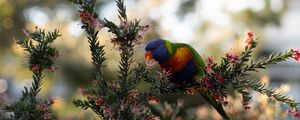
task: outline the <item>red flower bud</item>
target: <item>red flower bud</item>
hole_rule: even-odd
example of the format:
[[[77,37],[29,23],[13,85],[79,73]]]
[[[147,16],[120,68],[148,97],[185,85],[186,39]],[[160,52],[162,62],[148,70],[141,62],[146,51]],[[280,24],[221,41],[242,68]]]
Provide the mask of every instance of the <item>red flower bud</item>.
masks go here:
[[[102,97],[100,97],[96,99],[95,103],[98,107],[99,106],[104,104],[104,101]]]
[[[251,31],[247,31],[249,32],[246,32],[246,41],[247,45],[251,45],[252,44],[253,34]]]
[[[299,50],[292,50],[293,54],[292,58],[293,56],[293,58],[296,62],[300,62],[300,54]]]

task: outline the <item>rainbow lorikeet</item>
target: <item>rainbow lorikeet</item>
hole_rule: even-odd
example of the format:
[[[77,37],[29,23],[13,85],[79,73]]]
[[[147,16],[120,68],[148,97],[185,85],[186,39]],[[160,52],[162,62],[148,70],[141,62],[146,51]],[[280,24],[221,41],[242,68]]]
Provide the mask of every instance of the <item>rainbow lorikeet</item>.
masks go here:
[[[170,72],[171,74],[169,80],[173,83],[177,85],[182,85],[199,81],[199,78],[201,78],[204,76],[205,72],[204,70],[205,66],[204,60],[202,58],[190,45],[183,43],[173,43],[167,40],[160,39],[156,39],[151,41],[147,44],[145,48],[146,52],[145,53],[145,57],[148,61],[153,59],[158,62],[161,68]],[[203,98],[209,102],[218,112],[224,119],[229,119],[229,118],[223,108],[221,103],[217,102],[212,96],[205,92],[198,89],[197,91],[201,94]]]

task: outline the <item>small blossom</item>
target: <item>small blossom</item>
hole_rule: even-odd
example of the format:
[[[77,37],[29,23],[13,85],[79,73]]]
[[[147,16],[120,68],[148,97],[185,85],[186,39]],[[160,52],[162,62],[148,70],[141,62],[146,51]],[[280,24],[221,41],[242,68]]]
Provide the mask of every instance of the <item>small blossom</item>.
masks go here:
[[[206,64],[205,70],[209,73],[213,72],[212,71],[212,67],[213,63],[214,63],[212,58],[210,57],[209,56],[206,60],[207,66]]]
[[[138,115],[143,115],[145,111],[143,110],[147,109],[146,106],[145,106],[141,103],[137,104],[139,103],[133,102],[135,103],[131,104],[131,107],[130,107],[133,113],[137,114]]]
[[[102,97],[100,97],[96,99],[95,103],[98,107],[99,106],[104,104],[104,101]]]
[[[143,37],[145,33],[149,30],[150,26],[151,25],[146,25],[144,26],[139,26],[139,31],[136,37],[137,40],[140,41],[144,39],[144,37]]]
[[[120,19],[121,20],[120,25],[122,29],[123,27],[123,30],[127,30],[131,25],[131,23],[126,20]]]
[[[53,117],[52,116],[50,112],[46,112],[45,114],[44,112],[43,119],[45,120],[49,120]]]
[[[243,105],[249,105],[249,102],[245,100],[243,100]]]
[[[107,105],[104,109],[104,113],[105,111],[106,115],[111,116],[113,115],[113,111],[112,107],[108,106]]]
[[[92,14],[90,12],[86,11],[79,11],[79,15],[82,20],[88,21],[92,16]]]
[[[151,59],[152,60],[147,60],[146,63],[147,69],[153,69],[153,68],[157,63],[155,60]]]
[[[129,100],[135,100],[139,94],[137,91],[138,90],[133,90],[129,92],[128,96]]]
[[[215,75],[216,79],[221,83],[223,83],[225,80],[220,73],[221,72],[216,72]]]
[[[120,88],[120,86],[117,82],[113,81],[110,85],[110,86],[112,89],[116,89]]]
[[[79,88],[80,92],[83,96],[87,96],[89,94],[87,90],[83,88]]]
[[[187,88],[186,91],[187,94],[190,95],[194,95],[195,93],[193,89],[194,88]]]
[[[53,55],[47,56],[51,59],[50,60],[54,61],[59,58],[60,55],[58,51],[56,51]]]
[[[226,53],[226,57],[230,62],[234,63],[238,61],[239,60],[239,56],[235,53],[234,54],[234,50],[232,48],[230,51]]]
[[[293,56],[293,58],[296,62],[300,62],[300,54],[299,50],[292,50],[293,54],[292,58]]]
[[[39,104],[41,105],[37,105],[37,109],[41,111],[46,111],[47,110],[49,106],[46,104]]]
[[[224,105],[226,106],[230,104],[229,103],[228,101],[224,101],[223,104]]]
[[[286,110],[287,113],[292,115],[292,116],[296,118],[300,118],[300,112],[299,114],[298,109],[294,108],[293,110]]]
[[[298,118],[300,118],[300,113],[297,113],[293,114],[293,117]]]
[[[24,29],[23,28],[23,33],[24,33],[26,37],[30,37],[30,32],[28,30]]]
[[[30,70],[34,73],[38,73],[36,72],[40,71],[40,66],[38,64],[34,64],[32,66],[31,64]]]
[[[201,81],[204,86],[204,88],[208,89],[213,86],[213,84],[210,80],[210,77],[208,76],[204,76]]]
[[[252,108],[249,106],[244,106],[245,111],[246,110],[250,110]]]
[[[160,100],[157,98],[153,96],[149,96],[147,99],[150,105],[151,104],[157,104]]]
[[[221,96],[219,93],[215,92],[214,91],[213,96],[216,100],[220,100],[220,96]]]
[[[48,104],[49,106],[53,104],[54,104],[54,100],[52,99],[48,99]]]
[[[50,72],[54,72],[57,68],[58,67],[50,66],[46,68],[48,69],[47,70]]]
[[[103,21],[99,19],[93,18],[95,19],[92,19],[91,23],[93,26],[102,28],[104,25]]]
[[[126,99],[122,99],[120,107],[122,111],[123,110],[128,106],[128,103]]]
[[[207,87],[213,87],[214,84],[211,82],[207,82]]]
[[[101,27],[102,29],[103,25],[103,21],[99,20],[101,19],[95,18],[95,16],[93,14],[87,11],[79,11],[80,17],[83,21],[84,22],[93,27]]]
[[[249,110],[251,107],[249,105],[249,101],[247,100],[243,100],[243,102],[242,102],[245,110]]]
[[[205,76],[201,79],[204,81],[208,81],[210,79],[209,76]]]
[[[170,70],[163,69],[162,75],[166,76],[167,77],[171,76],[172,74],[170,71]]]
[[[287,111],[286,109],[286,113],[290,113],[288,114],[292,113],[292,110],[288,109]]]
[[[251,31],[247,31],[249,32],[246,32],[246,43],[247,45],[251,45],[252,44],[253,34]]]

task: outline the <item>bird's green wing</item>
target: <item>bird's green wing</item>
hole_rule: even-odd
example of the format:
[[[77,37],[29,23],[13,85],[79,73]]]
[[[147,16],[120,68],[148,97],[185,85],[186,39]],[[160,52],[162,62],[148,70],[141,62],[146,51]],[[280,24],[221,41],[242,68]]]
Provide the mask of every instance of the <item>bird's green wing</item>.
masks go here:
[[[193,47],[187,44],[183,43],[175,43],[174,46],[175,50],[176,49],[180,47],[184,47],[189,48],[192,53],[193,57],[193,58],[197,63],[199,66],[199,74],[198,72],[199,77],[202,77],[204,74],[205,63],[203,59]]]
[[[200,68],[199,67],[199,71],[198,76],[199,74],[201,78],[204,74],[205,63],[203,59],[197,52],[193,47],[187,44],[181,43],[176,43],[174,46],[175,49],[182,47],[186,47],[189,48],[192,53],[193,57],[198,64]],[[230,119],[223,108],[222,104],[216,101],[212,96],[205,92],[201,91],[199,91],[199,92],[206,101],[213,106],[216,110],[225,120],[229,120]]]

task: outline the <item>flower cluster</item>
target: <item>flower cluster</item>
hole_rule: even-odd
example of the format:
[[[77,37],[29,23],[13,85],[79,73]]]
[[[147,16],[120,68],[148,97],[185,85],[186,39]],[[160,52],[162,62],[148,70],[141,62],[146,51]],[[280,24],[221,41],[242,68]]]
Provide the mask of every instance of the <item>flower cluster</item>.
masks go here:
[[[53,32],[46,32],[43,30],[36,28],[36,31],[32,32],[24,29],[23,31],[26,37],[25,39],[17,42],[26,52],[27,58],[28,58],[27,62],[30,70],[33,74],[33,80],[30,88],[26,87],[22,92],[22,96],[20,100],[16,101],[11,104],[6,106],[5,111],[9,111],[14,113],[14,115],[4,119],[23,119],[42,120],[40,119],[47,120],[52,120],[57,118],[51,113],[50,107],[53,103],[53,100],[48,100],[38,99],[37,96],[41,89],[43,74],[42,74],[45,69],[52,71],[56,69],[54,64],[55,60],[59,57],[58,51],[54,48],[49,45],[56,39],[56,38],[60,36],[57,30]],[[0,116],[0,119],[2,119],[2,116]]]
[[[242,103],[245,109],[250,109],[250,102],[251,98],[249,90],[250,88],[260,93],[265,94],[269,97],[281,102],[286,103],[294,109],[297,104],[292,100],[288,97],[274,91],[274,89],[270,89],[264,88],[264,84],[260,82],[251,80],[240,80],[250,74],[247,72],[254,71],[258,71],[258,69],[263,69],[267,68],[270,64],[274,64],[278,62],[284,61],[290,58],[292,58],[298,62],[300,58],[300,52],[297,50],[293,50],[284,53],[280,53],[276,55],[272,55],[266,59],[256,63],[252,61],[249,63],[252,51],[256,46],[257,42],[254,40],[252,32],[246,32],[246,40],[247,46],[245,46],[245,51],[238,55],[231,49],[222,59],[221,64],[215,63],[210,57],[206,59],[205,75],[201,79],[199,88],[204,91],[213,96],[216,100],[224,105],[228,105],[227,98],[226,88],[230,85],[242,95]]]
[[[126,41],[130,43],[131,42],[135,44],[139,44],[144,39],[143,37],[146,31],[148,31],[150,27],[150,25],[145,25],[143,26],[139,25],[139,21],[135,20],[136,21],[129,21],[126,19],[121,19],[120,17],[120,21],[121,21],[119,26],[114,25],[112,22],[106,20],[106,27],[110,28],[109,32],[111,32],[115,34],[115,37],[111,39],[111,41],[113,44],[114,45],[124,46],[124,43],[126,43]],[[115,26],[117,28],[114,28]],[[122,49],[121,47],[120,50]],[[112,27],[113,25],[114,27]]]
[[[44,102],[40,103],[36,105],[36,109],[40,112],[43,113],[42,116],[43,120],[52,120],[54,117],[50,111],[50,108],[53,103],[54,105],[54,101],[51,99],[49,99]]]
[[[54,63],[54,61],[58,59],[60,55],[59,56],[59,52],[56,49],[49,46],[47,44],[53,42],[56,38],[60,36],[58,33],[58,29],[53,32],[49,32],[48,34],[43,30],[36,28],[36,30],[34,32],[24,29],[23,30],[24,33],[27,38],[18,42],[24,49],[24,50],[28,51],[28,58],[29,68],[33,73],[37,73],[42,71],[42,70],[46,69],[51,72],[52,72],[57,68]],[[38,43],[36,45],[32,44],[34,43]],[[40,55],[43,54],[42,56]],[[46,47],[45,45],[46,43]]]
[[[226,57],[230,62],[234,63],[238,61],[239,60],[239,56],[235,53],[234,54],[234,50],[232,48],[227,54],[226,52]]]
[[[246,32],[246,43],[247,45],[251,45],[253,40],[253,33],[251,31],[247,31],[249,32]]]
[[[101,27],[99,28],[103,27],[103,21],[98,18],[92,13],[91,13],[88,11],[81,10],[80,12],[79,10],[79,15],[83,23],[83,24],[87,24],[88,26],[97,27]]]
[[[32,64],[34,65],[30,65],[29,69],[34,73],[38,73],[36,72],[40,71],[40,66],[37,64]]]
[[[151,27],[151,25],[146,25],[142,26],[139,26],[139,31],[136,37],[137,40],[140,41],[144,40],[144,35]]]
[[[293,56],[292,55],[293,58],[296,62],[300,62],[300,54],[299,50],[292,50]]]
[[[212,66],[214,62],[212,58],[211,57],[207,57],[206,62],[206,64],[205,68],[206,72],[211,73],[212,71]]]
[[[105,118],[117,119],[118,118],[125,118],[130,116],[122,116],[124,115],[119,113],[125,113],[129,110],[134,115],[130,117],[136,117],[138,116],[142,118],[148,118],[153,117],[147,114],[148,108],[143,104],[138,102],[144,99],[141,95],[137,90],[133,90],[129,91],[127,96],[125,97],[121,97],[116,93],[119,93],[121,88],[119,87],[118,83],[112,83],[114,84],[109,84],[109,87],[106,92],[110,94],[105,95],[93,94],[95,91],[92,89],[85,89],[81,88],[80,91],[83,96],[87,98],[88,101],[82,103],[79,101],[74,101],[74,104],[88,104],[95,105],[95,107],[100,110],[98,111],[103,111],[103,115],[101,112],[102,117]],[[152,97],[147,97],[148,101],[153,103],[155,102],[159,102],[158,98]],[[115,99],[118,98],[120,99]]]
[[[208,57],[206,63],[206,70],[205,68],[206,75],[204,75],[200,81],[200,85],[199,87],[202,91],[206,92],[216,99],[216,100],[224,105],[227,105],[228,103],[226,99],[226,95],[222,92],[224,92],[225,83],[224,83],[226,79],[225,78],[223,75],[224,73],[223,74],[220,70],[216,69],[216,65],[217,65],[213,60],[212,58]],[[220,89],[221,88],[223,89]]]
[[[294,108],[296,109],[290,110],[285,111],[289,114],[290,114],[294,117],[296,118],[300,118],[300,111],[299,113],[298,109]]]
[[[146,60],[145,63],[146,63],[147,69],[152,69],[157,63],[158,62],[152,59],[150,60]]]
[[[149,104],[156,104],[160,102],[160,101],[157,97],[153,96],[148,96],[147,100]]]

